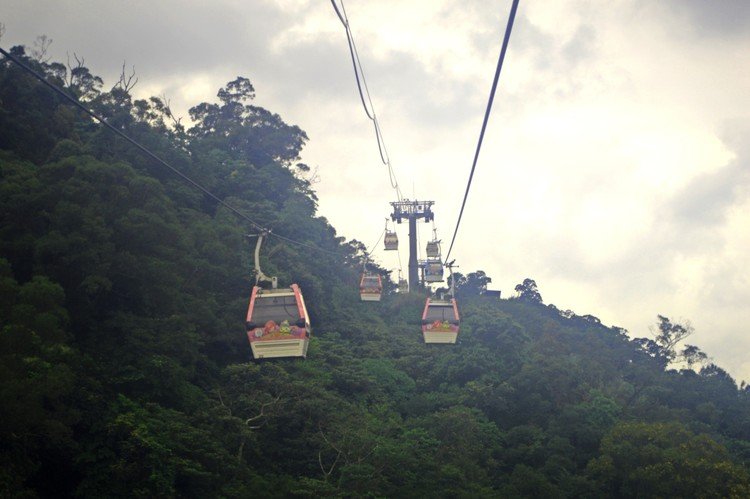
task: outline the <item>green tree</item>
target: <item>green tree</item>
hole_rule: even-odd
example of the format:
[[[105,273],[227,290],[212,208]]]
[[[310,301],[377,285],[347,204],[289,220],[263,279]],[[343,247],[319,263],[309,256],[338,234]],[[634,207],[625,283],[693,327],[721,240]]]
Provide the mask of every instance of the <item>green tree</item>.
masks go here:
[[[517,300],[533,304],[543,304],[541,293],[538,290],[536,282],[533,279],[527,278],[520,284],[516,285],[515,290],[517,294]]]
[[[695,435],[680,423],[621,423],[613,428],[602,440],[601,456],[594,459],[588,464],[588,473],[603,485],[602,493],[613,496],[627,497],[747,497],[750,492],[750,478],[746,470],[732,462],[725,448],[707,435]]]
[[[493,280],[483,271],[479,270],[464,276],[458,272],[453,275],[453,282],[449,276],[448,284],[450,288],[452,282],[455,283],[455,287],[456,295],[462,298],[468,298],[481,295],[487,288],[487,285]]]

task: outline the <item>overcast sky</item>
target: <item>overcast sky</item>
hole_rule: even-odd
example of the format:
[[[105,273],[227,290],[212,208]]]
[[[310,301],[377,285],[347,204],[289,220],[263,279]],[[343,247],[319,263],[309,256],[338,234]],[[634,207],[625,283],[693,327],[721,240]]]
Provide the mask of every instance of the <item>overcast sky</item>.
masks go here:
[[[750,380],[750,59],[750,3],[746,0],[522,0],[472,189],[453,255],[464,273],[483,269],[507,298],[526,276],[535,279],[546,303],[599,317],[605,324],[625,327],[633,337],[648,336],[657,314],[692,323],[696,332],[690,339],[738,380]],[[256,102],[304,129],[311,138],[301,159],[319,172],[320,211],[343,236],[372,244],[380,234],[394,196],[379,158],[372,128],[359,103],[344,31],[328,0],[130,0],[1,0],[0,21],[7,27],[0,46],[31,45],[40,33],[54,39],[49,53],[58,61],[75,52],[111,87],[125,61],[138,72],[137,96],[166,95],[185,122],[189,106],[214,99],[219,88],[239,75],[249,77],[257,91]],[[442,239],[450,239],[471,164],[511,2],[507,0],[348,0],[345,4],[388,150],[405,197],[435,200],[436,226]],[[386,268],[399,268],[398,257],[379,249],[374,255]],[[421,247],[430,236],[430,226],[421,224]],[[402,242],[407,238],[406,224],[397,228]],[[409,256],[401,251],[404,270]]]

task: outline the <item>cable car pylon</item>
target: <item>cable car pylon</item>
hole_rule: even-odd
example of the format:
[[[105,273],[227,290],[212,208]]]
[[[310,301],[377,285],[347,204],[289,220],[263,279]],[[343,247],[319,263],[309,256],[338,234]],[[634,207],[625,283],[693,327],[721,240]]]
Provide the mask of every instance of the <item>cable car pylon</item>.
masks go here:
[[[406,199],[390,203],[394,209],[390,219],[400,224],[405,218],[409,223],[409,247],[410,251],[408,271],[410,292],[420,289],[421,285],[419,281],[419,266],[417,250],[417,229],[416,224],[417,220],[422,219],[426,222],[430,222],[434,220],[434,215],[432,208],[434,201],[420,201]]]

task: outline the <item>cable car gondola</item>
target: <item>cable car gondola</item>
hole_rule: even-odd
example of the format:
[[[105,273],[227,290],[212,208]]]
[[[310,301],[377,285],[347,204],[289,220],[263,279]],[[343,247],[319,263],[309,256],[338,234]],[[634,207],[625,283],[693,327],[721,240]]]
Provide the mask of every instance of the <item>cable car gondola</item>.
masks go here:
[[[384,239],[385,250],[390,251],[394,250],[398,250],[398,238],[396,232],[390,231],[386,231]]]
[[[437,239],[437,235],[436,230],[433,222],[433,239],[427,242],[426,249],[426,254],[427,258],[432,259],[440,259],[441,255],[440,240]]]
[[[439,241],[434,240],[428,242],[426,248],[426,256],[429,258],[440,258],[440,252]]]
[[[388,219],[386,219],[384,241],[385,251],[393,251],[398,250],[398,238],[396,232],[388,230]]]
[[[254,359],[289,357],[306,357],[311,333],[309,318],[301,290],[297,284],[293,284],[288,288],[277,288],[277,281],[275,277],[269,278],[261,272],[259,262],[259,253],[264,234],[260,234],[255,251],[256,284],[252,290],[246,317],[246,330]],[[259,286],[260,282],[270,282],[273,289],[265,289]]]
[[[428,260],[425,262],[424,273],[424,281],[428,283],[443,282],[443,266],[441,260],[437,259],[435,260]]]
[[[361,301],[380,301],[383,287],[382,285],[381,276],[377,274],[368,273],[364,273],[361,278],[360,285],[360,293]]]
[[[460,320],[456,300],[452,298],[445,300],[433,300],[427,297],[422,317],[422,332],[425,343],[438,343],[455,344],[458,336]]]
[[[311,332],[308,314],[300,288],[297,284],[293,284],[288,288],[264,290],[258,286],[254,287],[251,295],[246,320],[247,334],[254,359],[286,357],[306,357]]]

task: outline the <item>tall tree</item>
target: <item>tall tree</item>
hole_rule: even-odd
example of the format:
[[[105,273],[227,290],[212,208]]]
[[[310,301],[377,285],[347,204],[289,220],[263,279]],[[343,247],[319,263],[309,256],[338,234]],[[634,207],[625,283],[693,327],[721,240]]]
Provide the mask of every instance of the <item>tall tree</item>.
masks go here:
[[[517,285],[514,289],[516,291],[518,300],[528,303],[535,304],[543,304],[542,297],[538,289],[536,282],[532,279],[526,278],[522,283]]]

